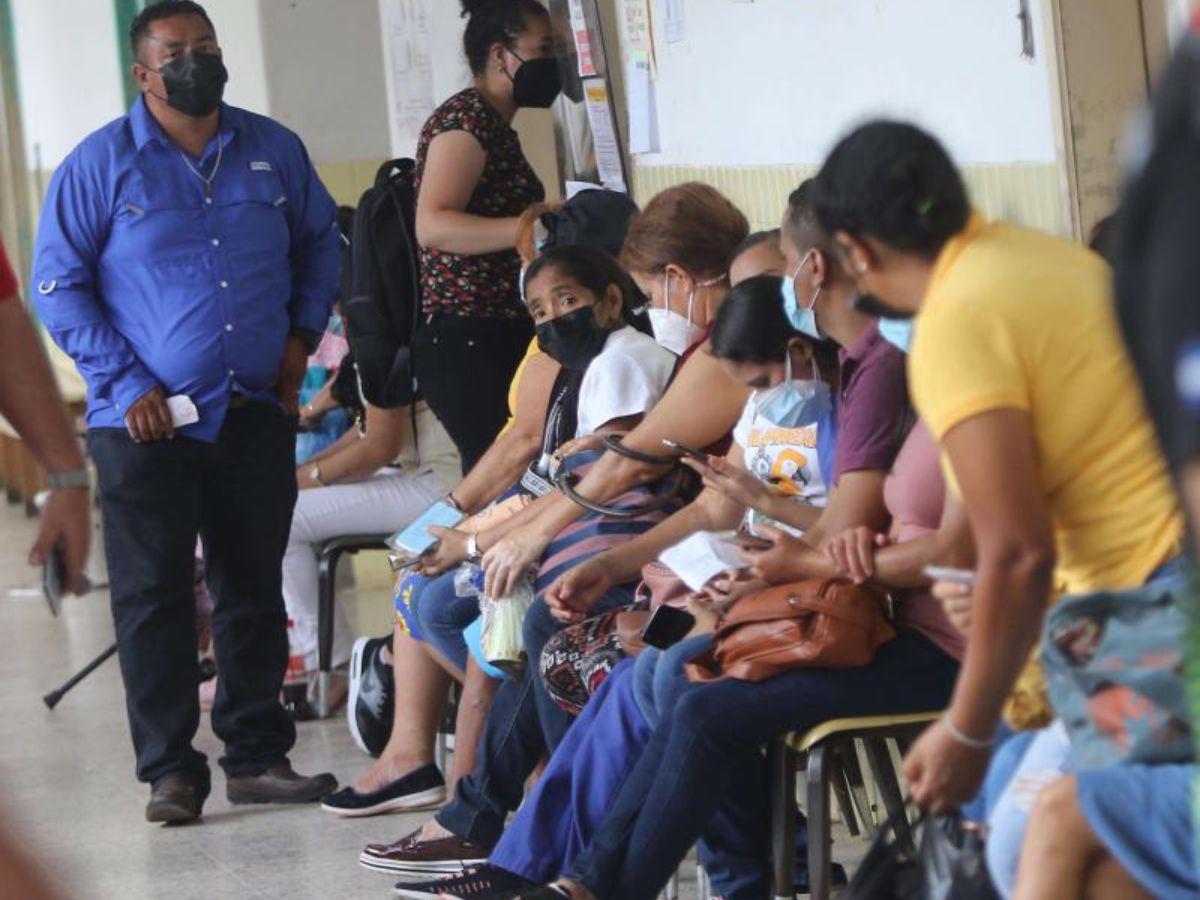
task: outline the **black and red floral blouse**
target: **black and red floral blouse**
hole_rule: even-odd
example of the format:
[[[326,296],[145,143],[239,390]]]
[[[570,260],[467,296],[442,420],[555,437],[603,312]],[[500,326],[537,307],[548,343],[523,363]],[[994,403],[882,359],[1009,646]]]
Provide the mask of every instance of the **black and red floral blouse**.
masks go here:
[[[429,118],[422,129],[416,154],[415,185],[419,194],[429,143],[441,133],[462,130],[477,138],[487,155],[485,168],[464,212],[476,215],[501,218],[520,215],[530,204],[544,200],[544,189],[522,151],[517,133],[475,88],[468,88],[446,100]],[[420,252],[422,307],[424,314],[514,318],[527,315],[518,291],[519,258],[515,250],[476,255],[462,255],[425,247]]]

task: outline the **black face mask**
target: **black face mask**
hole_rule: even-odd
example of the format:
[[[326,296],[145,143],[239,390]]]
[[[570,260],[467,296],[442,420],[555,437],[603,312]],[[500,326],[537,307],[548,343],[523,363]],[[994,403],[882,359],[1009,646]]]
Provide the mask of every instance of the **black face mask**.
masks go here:
[[[549,108],[562,90],[561,78],[556,57],[523,60],[512,77],[514,103],[520,108]],[[517,59],[522,59],[514,53]]]
[[[535,330],[539,348],[550,356],[566,369],[583,369],[601,352],[610,333],[599,325],[593,307],[584,307],[538,325]]]
[[[224,87],[228,79],[228,74],[220,55],[195,51],[176,58],[159,70],[167,91],[166,101],[170,107],[188,116],[200,118],[207,116],[216,110],[222,98]]]
[[[912,319],[915,314],[909,311],[900,310],[885,303],[873,294],[860,292],[855,294],[851,302],[854,309],[877,318],[881,318],[905,320]]]

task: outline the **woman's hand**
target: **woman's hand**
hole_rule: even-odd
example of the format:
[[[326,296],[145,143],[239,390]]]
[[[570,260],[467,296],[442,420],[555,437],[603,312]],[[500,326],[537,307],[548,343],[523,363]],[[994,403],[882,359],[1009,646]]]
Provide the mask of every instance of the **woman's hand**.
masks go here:
[[[437,539],[437,543],[432,546],[420,557],[421,561],[414,567],[423,575],[430,578],[436,577],[467,560],[467,545],[470,534],[455,529],[436,526],[431,526],[426,530]]]
[[[755,534],[772,542],[772,547],[760,551],[744,548],[742,554],[748,565],[751,573],[771,586],[804,579],[805,575],[796,565],[796,559],[810,546],[803,541],[773,527],[757,524]]]
[[[681,461],[701,475],[705,486],[721,494],[739,505],[768,513],[767,506],[774,497],[765,484],[745,469],[732,463],[721,457],[709,456],[706,464],[685,456]]]
[[[317,426],[324,417],[326,410],[317,410],[311,402],[300,407],[299,414],[298,429],[303,432],[311,431]]]
[[[296,477],[298,490],[302,491],[310,489],[317,488],[323,486],[316,482],[312,476],[312,471],[315,464],[308,463],[300,465],[296,469]]]
[[[582,621],[591,609],[614,584],[601,554],[573,568],[558,578],[544,594],[544,598],[554,618],[562,623],[573,624]]]
[[[902,770],[914,803],[921,809],[938,814],[955,809],[972,799],[977,793],[983,781],[991,755],[991,749],[969,747],[955,739],[939,720],[926,729],[904,758]]]
[[[726,613],[744,596],[769,587],[766,583],[753,575],[747,569],[730,569],[715,576],[698,592],[688,598],[688,610],[697,618],[698,628],[697,632],[712,633],[720,617]]]
[[[484,554],[482,565],[485,573],[485,596],[495,599],[511,596],[529,569],[539,561],[549,542],[527,526],[512,530]]]
[[[573,454],[593,450],[603,449],[606,433],[595,433],[581,437],[575,438],[560,445],[554,452],[554,458],[561,460]]]
[[[965,635],[969,632],[972,620],[972,596],[970,587],[961,583],[946,581],[935,581],[932,588],[932,594],[941,601],[944,612],[953,626]]]
[[[888,545],[889,541],[887,534],[878,533],[866,526],[857,526],[827,539],[822,546],[822,549],[842,575],[846,576],[861,584],[873,578],[876,572],[875,561],[875,554],[878,549]]]

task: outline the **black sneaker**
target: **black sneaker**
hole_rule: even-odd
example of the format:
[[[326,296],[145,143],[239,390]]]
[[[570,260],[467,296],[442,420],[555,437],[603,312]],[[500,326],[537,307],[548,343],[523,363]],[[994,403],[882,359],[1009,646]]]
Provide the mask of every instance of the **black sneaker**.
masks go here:
[[[360,793],[352,787],[345,788],[325,798],[321,805],[323,810],[345,817],[366,817],[395,811],[423,809],[439,805],[445,800],[446,792],[444,778],[435,764],[429,764],[408,774],[379,790],[368,793]]]
[[[398,883],[394,889],[394,896],[411,899],[448,897],[453,898],[469,898],[473,900],[507,900],[534,886],[534,883],[498,867],[485,864],[467,869],[463,874],[419,883]]]
[[[349,672],[349,695],[346,710],[349,729],[356,744],[363,752],[373,757],[379,757],[389,740],[393,722],[394,698],[393,668],[382,661],[382,650],[386,647],[391,650],[392,637],[383,638],[360,637],[353,646]]]

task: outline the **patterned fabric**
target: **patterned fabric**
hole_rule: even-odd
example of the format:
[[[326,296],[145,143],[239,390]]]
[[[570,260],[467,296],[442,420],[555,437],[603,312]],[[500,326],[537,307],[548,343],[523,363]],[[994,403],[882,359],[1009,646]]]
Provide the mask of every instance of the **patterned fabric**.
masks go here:
[[[476,138],[488,156],[483,172],[464,211],[479,216],[500,218],[520,215],[529,205],[544,200],[544,189],[522,151],[516,131],[492,108],[475,88],[469,88],[448,99],[434,112],[422,129],[416,154],[415,185],[419,195],[429,144],[438,135],[452,131],[464,131]],[[519,258],[515,250],[476,255],[462,255],[424,247],[420,251],[421,288],[424,314],[517,318],[526,315],[518,290]]]
[[[573,716],[578,716],[618,663],[626,656],[617,635],[616,618],[623,610],[612,610],[561,631],[549,640],[543,650],[539,665],[540,674],[549,695],[560,707]]]

